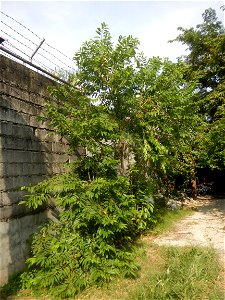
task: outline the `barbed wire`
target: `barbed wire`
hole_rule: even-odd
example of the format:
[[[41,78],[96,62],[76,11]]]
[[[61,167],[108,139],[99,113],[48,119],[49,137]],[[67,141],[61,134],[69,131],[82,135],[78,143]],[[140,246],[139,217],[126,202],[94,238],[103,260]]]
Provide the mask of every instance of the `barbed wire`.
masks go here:
[[[18,48],[14,45],[7,41],[5,41],[6,43],[7,44],[13,48],[14,49],[15,49],[29,58],[29,55],[24,52],[20,49]],[[4,46],[5,48],[5,45]]]
[[[39,45],[35,43],[28,38],[23,35],[17,31],[7,24],[5,23],[1,20],[1,23],[8,27],[9,28],[14,32],[19,35],[23,38],[30,42],[36,46],[37,46]]]
[[[48,58],[40,53],[36,53],[38,54],[35,56],[39,56],[45,59],[49,62],[50,62],[54,65],[60,69],[62,68],[54,62],[52,61]]]
[[[31,30],[18,21],[16,20],[12,17],[8,15],[2,11],[1,12],[2,14],[14,21],[24,28],[30,32],[38,38],[41,39],[40,37]]]
[[[20,41],[3,30],[0,30],[5,34],[6,38],[7,36],[11,38],[20,44],[32,51],[35,49],[33,49],[27,45]],[[72,68],[66,64],[54,55],[48,51],[42,48],[39,49],[42,50],[49,54],[55,58],[67,67],[70,68]],[[51,60],[42,54],[40,53],[38,53],[38,55],[47,60],[56,66],[60,69],[61,67]],[[26,37],[25,37],[21,34],[20,34],[15,30],[13,30],[21,36],[25,38],[26,39]],[[33,43],[34,44],[37,46],[37,44]],[[27,39],[27,40],[31,41],[28,39]]]
[[[4,45],[4,48],[9,50],[13,53],[18,55],[19,56],[18,54],[14,52],[11,48]],[[8,54],[3,54],[6,55],[8,57],[12,57]],[[21,56],[21,58],[22,58],[22,57]]]
[[[40,40],[41,38],[35,33],[27,27],[12,17],[1,11],[1,13],[12,20],[17,23],[25,29],[27,30],[34,35]],[[64,54],[64,53],[52,46],[47,43],[44,44],[46,45],[52,49],[56,51],[65,57],[73,62],[73,60]]]
[[[65,77],[68,77],[70,73],[76,71],[74,67],[68,63],[65,62],[65,59],[61,58],[56,54],[54,52],[58,53],[68,60],[68,62],[75,62],[59,50],[45,42],[40,45],[41,38],[35,33],[27,27],[20,22],[15,19],[2,11],[0,12],[5,18],[3,21],[2,19],[0,23],[4,25],[3,31],[1,28],[1,31],[5,40],[1,45],[13,53],[17,55],[18,51],[20,57],[24,56],[31,61],[32,53],[35,53],[35,60],[33,57],[32,60],[38,65],[45,69],[49,72],[61,74]],[[29,31],[29,38],[23,29],[24,29],[27,30],[27,34]],[[35,49],[32,48],[31,44],[35,46]],[[16,25],[13,25],[12,21],[16,23]],[[16,36],[20,36],[19,40]],[[47,55],[43,55],[44,51]],[[30,34],[34,35],[31,38]],[[52,51],[47,48],[49,48],[55,51]],[[43,58],[46,62],[44,64]],[[22,30],[19,26],[23,28]],[[60,65],[62,63],[63,67]]]
[[[50,78],[50,79],[54,78],[57,82],[62,82],[65,84],[70,85],[68,86],[75,88],[72,86],[68,83],[68,82],[63,79],[65,78],[61,78],[54,74],[55,72],[54,70],[50,69],[51,72],[48,71],[49,68],[47,67],[43,64],[39,62],[37,62],[45,67],[44,69],[37,65],[35,65],[32,63],[31,63],[25,59],[21,56],[14,52],[9,47],[5,46],[4,47],[0,46],[0,50],[4,49],[4,56],[9,57],[11,60],[13,55],[13,60],[17,61],[21,63],[22,62],[25,66],[29,66],[29,68]]]
[[[47,46],[56,51],[65,57],[67,57],[70,61],[75,62],[70,58],[68,57],[63,53],[57,49],[47,43],[46,44]]]
[[[13,61],[14,60],[18,62],[21,62],[23,58],[21,57],[23,56],[17,55],[19,54],[12,50],[11,47],[8,47],[4,45],[4,49],[7,49],[8,50],[12,53],[18,57],[13,57]],[[9,53],[4,53],[4,57],[5,56],[11,59],[12,59],[12,55],[8,54]],[[30,69],[34,69],[36,68],[32,68]]]
[[[29,49],[33,51],[33,49],[27,45],[25,45],[25,44],[14,37],[2,30],[1,30],[6,36],[7,38],[7,36],[11,38],[24,46]]]
[[[55,58],[57,59],[67,67],[72,68],[66,64],[54,55],[50,52],[48,50],[44,49],[44,47],[39,50],[42,50],[51,55]]]
[[[46,66],[46,65],[39,61],[35,59],[33,59],[33,63],[34,62],[39,65],[43,67],[45,69],[51,72],[52,73],[54,73],[56,71],[52,69]]]

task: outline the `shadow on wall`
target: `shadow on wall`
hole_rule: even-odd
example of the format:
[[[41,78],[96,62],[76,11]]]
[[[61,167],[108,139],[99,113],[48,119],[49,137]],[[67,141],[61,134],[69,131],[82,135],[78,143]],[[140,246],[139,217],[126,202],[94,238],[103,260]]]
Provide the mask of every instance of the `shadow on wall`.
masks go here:
[[[12,101],[16,101],[14,97],[9,100],[1,94],[0,99],[0,159],[0,250],[0,286],[6,283],[11,275],[23,269],[25,265],[25,260],[28,253],[27,241],[32,233],[37,230],[37,226],[44,222],[47,217],[47,211],[32,211],[21,205],[17,204],[23,197],[23,192],[14,189],[21,186],[33,185],[43,180],[47,175],[53,172],[48,166],[40,139],[35,134],[35,128],[29,125],[28,115],[19,112],[12,107]]]
[[[67,141],[60,136],[56,134],[50,136],[49,133],[54,133],[47,123],[40,124],[37,120],[37,116],[43,113],[43,108],[45,100],[50,97],[47,88],[49,86],[57,85],[57,83],[46,77],[0,54],[0,66],[1,70],[0,85],[0,286],[6,283],[11,275],[23,269],[25,265],[25,259],[28,253],[26,242],[32,233],[37,230],[38,225],[42,224],[47,217],[51,217],[51,212],[44,210],[44,207],[38,211],[32,211],[24,206],[18,204],[23,198],[23,193],[15,189],[21,186],[34,185],[53,174],[58,174],[65,171],[63,164],[70,158],[67,153],[68,147]]]

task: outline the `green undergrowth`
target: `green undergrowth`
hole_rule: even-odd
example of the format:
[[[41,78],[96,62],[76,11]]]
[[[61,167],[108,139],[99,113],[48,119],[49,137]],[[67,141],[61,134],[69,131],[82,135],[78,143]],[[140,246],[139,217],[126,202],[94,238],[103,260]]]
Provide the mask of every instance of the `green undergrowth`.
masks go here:
[[[178,220],[191,213],[187,210],[179,211],[162,211],[158,212],[158,218],[160,215],[160,223],[152,230],[153,234],[149,233],[138,240],[135,244],[136,264],[140,266],[139,275],[133,279],[119,277],[115,278],[105,287],[92,287],[87,289],[70,299],[73,300],[83,300],[87,299],[92,300],[129,300],[168,299],[213,299],[224,300],[224,292],[221,287],[222,277],[222,271],[215,252],[211,249],[196,247],[188,247],[182,248],[158,246],[152,243],[152,237],[156,234],[162,233],[172,229]],[[19,273],[11,279],[11,281],[2,288],[0,299],[7,299],[7,296],[11,296],[10,300],[16,299],[25,300],[54,300],[54,297],[47,296],[48,291],[40,290],[38,295],[34,295],[29,289],[26,290],[22,289]]]
[[[150,236],[162,233],[172,229],[178,220],[179,220],[186,216],[191,214],[193,212],[190,210],[183,210],[171,211],[165,208],[160,208],[162,209],[157,209],[157,212],[155,216],[155,220],[154,227],[149,231]],[[0,293],[0,299],[3,298],[3,299],[11,295],[19,295],[21,294],[17,292],[22,290],[21,274],[23,277],[22,273],[18,273],[14,275],[13,275],[8,284],[5,285],[2,289]],[[138,248],[138,252],[141,248],[143,251],[145,250],[138,246],[139,242],[136,245],[136,251]],[[139,258],[138,265],[142,266],[141,265],[141,262]],[[38,296],[39,298],[41,297],[40,292],[44,292],[42,291],[44,290],[40,291]],[[27,291],[28,295],[31,294],[28,289]],[[25,291],[24,290],[22,294],[24,298],[24,295]]]
[[[211,249],[196,247],[188,247],[180,248],[172,247],[166,248],[160,247],[161,255],[163,255],[164,261],[164,269],[147,276],[144,284],[139,286],[133,291],[129,295],[125,300],[139,300],[160,299],[164,300],[173,299],[183,299],[187,300],[196,299],[209,299],[213,300],[218,299],[224,299],[224,292],[220,287],[218,283],[220,271],[221,271],[215,252]]]
[[[165,208],[161,208],[156,210],[156,214],[155,219],[156,217],[156,223],[154,224],[149,232],[151,234],[157,235],[168,231],[173,230],[177,222],[183,218],[193,214],[194,212],[193,210],[189,209],[173,210],[169,210]]]
[[[114,280],[106,287],[100,288],[92,287],[72,298],[68,298],[71,300],[83,300],[87,299],[92,300],[155,300],[161,299],[164,300],[171,299],[196,300],[194,299],[220,300],[224,299],[224,290],[221,288],[222,276],[221,268],[218,261],[216,253],[212,249],[197,247],[186,247],[182,248],[157,246],[148,241],[141,242],[137,259],[141,266],[141,271],[139,277],[134,280],[118,278]],[[28,290],[20,290],[8,299],[13,300],[13,299],[28,300],[54,300],[55,298],[44,296],[44,293],[35,296]],[[2,299],[7,299],[10,293],[2,293]],[[12,286],[12,282],[8,285],[7,292],[11,289],[15,291]],[[19,277],[17,275],[17,282],[13,281],[18,288],[18,281]]]
[[[22,286],[20,278],[21,273],[17,273],[12,276],[7,284],[6,284],[1,288],[0,289],[0,299],[5,299],[9,296],[13,296],[17,295],[18,291],[22,288]]]
[[[221,287],[222,277],[222,271],[216,254],[214,250],[208,248],[194,247],[186,247],[182,248],[159,246],[152,244],[151,239],[144,239],[141,244],[139,255],[137,259],[141,267],[141,271],[138,278],[134,280],[122,279],[117,279],[110,284],[107,289],[90,289],[77,296],[74,300],[159,300],[175,299],[190,300],[200,299],[215,300],[224,300],[224,291]]]

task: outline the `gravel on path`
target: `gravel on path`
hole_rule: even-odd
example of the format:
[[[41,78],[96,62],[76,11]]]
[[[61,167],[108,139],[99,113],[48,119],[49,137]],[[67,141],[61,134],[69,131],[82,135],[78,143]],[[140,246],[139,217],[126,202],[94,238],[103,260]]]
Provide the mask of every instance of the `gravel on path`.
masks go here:
[[[202,197],[197,199],[195,208],[197,211],[193,215],[189,216],[178,222],[175,229],[168,233],[161,235],[154,239],[154,243],[160,245],[183,246],[192,245],[196,245],[210,247],[214,248],[217,252],[222,262],[224,267],[225,259],[225,199],[215,199],[208,197]]]

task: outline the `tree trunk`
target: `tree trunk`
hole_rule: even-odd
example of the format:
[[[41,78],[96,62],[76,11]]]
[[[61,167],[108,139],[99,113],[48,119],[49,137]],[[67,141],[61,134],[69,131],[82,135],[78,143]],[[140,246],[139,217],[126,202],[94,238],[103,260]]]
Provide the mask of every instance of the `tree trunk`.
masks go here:
[[[119,145],[120,149],[120,154],[121,152],[120,159],[120,175],[125,176],[125,157],[126,143],[123,141],[122,143],[121,141]]]

